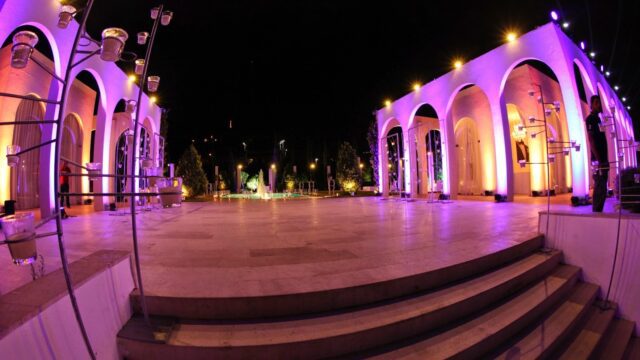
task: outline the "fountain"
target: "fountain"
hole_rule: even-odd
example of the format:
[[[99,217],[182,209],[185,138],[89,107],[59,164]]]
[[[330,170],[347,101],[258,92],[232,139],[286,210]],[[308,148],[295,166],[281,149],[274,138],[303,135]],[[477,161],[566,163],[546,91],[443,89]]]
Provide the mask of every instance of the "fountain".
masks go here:
[[[255,188],[255,193],[230,194],[226,194],[220,197],[222,198],[231,199],[264,200],[281,199],[298,198],[304,198],[305,196],[298,194],[288,193],[273,193],[269,191],[269,187],[266,186],[264,180],[264,175],[262,170],[260,170],[257,179],[257,185]]]
[[[260,199],[270,199],[270,195],[268,191],[267,191],[264,183],[263,172],[261,169],[259,172],[258,179],[258,183],[257,187],[256,194]]]

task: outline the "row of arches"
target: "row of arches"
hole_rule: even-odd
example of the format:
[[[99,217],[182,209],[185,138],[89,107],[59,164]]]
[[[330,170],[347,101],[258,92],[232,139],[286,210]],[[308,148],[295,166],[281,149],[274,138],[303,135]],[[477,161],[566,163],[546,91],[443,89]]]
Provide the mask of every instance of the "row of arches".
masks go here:
[[[493,195],[498,192],[497,180],[501,177],[510,179],[508,196],[573,193],[575,167],[584,168],[579,174],[589,177],[590,172],[580,155],[573,149],[566,151],[575,139],[576,128],[582,129],[582,113],[585,117],[590,111],[588,101],[592,95],[600,95],[604,105],[603,120],[616,118],[618,134],[607,131],[610,159],[616,160],[619,153],[616,139],[634,137],[624,113],[609,106],[615,96],[606,92],[601,84],[593,86],[590,79],[584,79],[586,72],[578,61],[574,61],[574,74],[580,107],[578,113],[567,108],[571,103],[565,102],[558,78],[551,68],[540,60],[525,60],[515,65],[506,76],[500,102],[502,109],[492,107],[486,92],[475,84],[467,84],[458,88],[451,97],[445,117],[441,117],[430,103],[420,103],[405,127],[397,118],[387,119],[382,127],[380,152],[381,158],[382,191],[390,194],[404,192],[419,196],[432,192],[440,192],[449,195]],[[504,139],[503,151],[508,171],[500,171],[496,165],[500,162],[500,138]],[[621,167],[636,165],[635,155],[629,150],[622,159]],[[499,115],[503,128],[495,127],[496,111],[503,110]],[[390,136],[402,143],[404,147],[393,146]],[[612,188],[616,170],[612,167],[610,178]],[[588,143],[582,143],[582,152],[588,152]],[[548,158],[550,163],[548,174],[545,163]],[[540,119],[546,119],[547,127],[543,126]],[[551,142],[548,152],[546,145],[548,138]],[[571,138],[572,129],[575,137]]]
[[[148,157],[157,161],[160,156],[158,149],[160,109],[144,95],[141,113],[137,153],[131,152],[124,157],[120,156],[118,143],[126,131],[133,128],[132,112],[126,110],[126,102],[137,94],[137,86],[126,81],[127,77],[116,65],[102,62],[96,57],[85,62],[72,71],[73,81],[68,88],[66,112],[62,125],[61,156],[70,162],[84,165],[89,162],[99,162],[103,164],[103,171],[107,173],[118,173],[117,168],[122,167],[125,159]],[[16,69],[5,65],[0,71],[0,92],[22,95],[34,100],[0,97],[0,121],[10,122],[14,121],[53,120],[57,111],[57,105],[38,100],[57,97],[61,88],[58,82],[53,76],[30,61],[25,69]],[[9,167],[6,162],[0,162],[0,200],[15,200],[18,210],[40,208],[43,216],[49,213],[55,203],[53,196],[53,180],[49,175],[54,146],[46,146],[21,155],[19,166]],[[55,27],[57,20],[56,14],[36,7],[33,14],[22,14],[33,18],[50,17],[50,27],[43,21],[21,21],[7,12],[0,12],[0,19],[4,23],[0,28],[0,35],[4,40],[0,49],[0,62],[8,64],[11,53],[11,42],[13,35],[19,31],[26,30],[36,33],[39,41],[32,55],[59,77],[66,65],[59,55],[73,40],[73,31],[63,33]],[[25,149],[50,140],[55,132],[52,124],[30,124],[17,126],[3,126],[0,136],[0,157],[5,158],[7,145],[17,145]],[[106,178],[92,182],[86,177],[69,177],[70,192],[104,191],[108,192],[125,191],[127,185],[118,188],[115,180]],[[118,199],[106,198],[95,203],[96,209],[102,209],[104,204]],[[75,196],[71,205],[81,204],[85,199]],[[16,21],[16,26],[8,32],[5,26]],[[137,165],[135,169],[123,168],[130,173],[136,173],[140,171]],[[81,172],[77,167],[71,166],[73,172]]]

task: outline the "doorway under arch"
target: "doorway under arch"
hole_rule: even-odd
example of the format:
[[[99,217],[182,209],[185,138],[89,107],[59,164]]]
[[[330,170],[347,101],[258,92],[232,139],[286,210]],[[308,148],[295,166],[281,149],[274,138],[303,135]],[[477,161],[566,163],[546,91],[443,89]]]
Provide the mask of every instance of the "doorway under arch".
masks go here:
[[[11,168],[11,177],[10,186],[11,198],[16,200],[16,209],[21,210],[39,208],[40,153],[40,149],[35,149],[24,154],[20,155],[20,161],[18,166]],[[22,150],[41,144],[42,130],[40,124],[30,124],[28,125],[15,125],[13,135],[13,144],[20,146]],[[45,109],[42,103],[34,100],[21,100],[16,111],[15,122],[28,121],[40,121],[44,119],[45,113]],[[33,99],[38,96],[32,95]]]

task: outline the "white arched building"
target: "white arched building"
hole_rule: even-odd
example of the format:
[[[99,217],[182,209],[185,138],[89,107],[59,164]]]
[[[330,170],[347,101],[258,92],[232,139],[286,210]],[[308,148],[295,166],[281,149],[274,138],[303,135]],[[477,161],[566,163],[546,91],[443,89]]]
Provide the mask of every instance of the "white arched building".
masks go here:
[[[124,111],[123,100],[137,99],[138,88],[115,63],[102,61],[99,56],[94,56],[72,69],[71,78],[76,80],[69,87],[62,141],[62,155],[78,163],[101,162],[105,173],[114,173],[118,141],[122,133],[131,126],[131,113]],[[78,24],[73,20],[66,29],[57,28],[60,2],[47,0],[0,0],[0,38],[4,44],[14,32],[25,27],[36,28],[45,38],[39,40],[48,44],[53,59],[47,58],[35,50],[32,56],[36,57],[59,77],[64,77]],[[54,152],[53,146],[44,146],[40,150],[21,157],[25,169],[12,169],[7,166],[6,160],[0,161],[0,201],[11,199],[16,200],[18,209],[40,208],[42,217],[50,214],[55,205],[53,181],[48,174],[53,174]],[[45,99],[58,99],[62,88],[56,79],[31,61],[25,69],[15,69],[10,66],[11,48],[10,44],[0,50],[0,92]],[[49,103],[0,96],[0,122],[36,120],[54,120],[58,111],[58,105]],[[0,126],[0,159],[6,159],[7,145],[16,144],[23,148],[52,139],[55,133],[54,125]],[[139,133],[147,134],[148,139],[144,144],[148,156],[160,161],[160,122],[162,110],[143,94],[140,106]],[[93,192],[116,192],[115,182],[106,177],[93,183]],[[90,188],[89,178],[83,177],[71,181],[71,192],[88,192]],[[79,75],[92,78],[98,89],[98,93],[78,80]],[[102,210],[113,198],[94,198],[95,209]],[[98,48],[97,44],[89,43],[82,49],[91,51]],[[93,112],[97,97],[97,111]],[[139,164],[133,172],[138,173]]]
[[[515,194],[541,195],[549,191],[553,193],[573,193],[572,202],[581,203],[588,199],[591,168],[584,119],[589,114],[588,99],[598,93],[603,101],[603,119],[615,118],[617,134],[613,135],[608,129],[609,158],[618,161],[619,153],[623,153],[620,164],[624,167],[637,165],[631,118],[615,92],[585,53],[568,38],[556,24],[549,23],[470,61],[387,105],[376,113],[378,126],[380,191],[386,196],[393,191],[403,192],[413,197],[432,191],[454,198],[459,194],[494,195],[497,201],[511,201]],[[530,117],[541,119],[546,116],[549,136],[556,142],[550,144],[549,154],[545,153],[545,135],[542,128],[532,127],[543,123],[530,121]],[[555,156],[549,171],[549,187],[547,183],[545,158],[549,155]],[[564,144],[569,146],[573,143],[581,146],[572,148],[565,157],[560,147]],[[555,108],[553,102],[559,102],[559,112]],[[545,106],[538,101],[539,96],[543,97]]]

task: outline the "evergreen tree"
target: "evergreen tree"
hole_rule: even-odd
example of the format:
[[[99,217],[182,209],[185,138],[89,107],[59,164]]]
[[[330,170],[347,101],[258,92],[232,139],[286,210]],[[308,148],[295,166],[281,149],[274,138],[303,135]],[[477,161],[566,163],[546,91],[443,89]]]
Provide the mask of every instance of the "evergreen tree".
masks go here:
[[[201,157],[194,145],[192,143],[189,148],[183,153],[177,165],[176,175],[183,178],[183,183],[187,188],[191,197],[199,196],[205,193],[207,185],[207,179],[203,169]]]
[[[348,142],[344,142],[339,149],[336,164],[336,168],[337,182],[344,191],[352,192],[356,191],[359,186],[360,178],[359,180],[358,160],[356,151]]]

